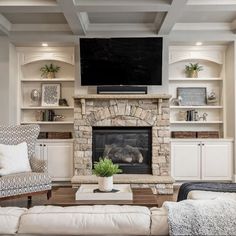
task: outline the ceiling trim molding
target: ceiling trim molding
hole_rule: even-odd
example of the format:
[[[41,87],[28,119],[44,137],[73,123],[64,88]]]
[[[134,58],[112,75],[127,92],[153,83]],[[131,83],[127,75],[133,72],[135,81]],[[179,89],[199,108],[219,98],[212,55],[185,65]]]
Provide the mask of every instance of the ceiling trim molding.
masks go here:
[[[212,0],[190,0],[187,2],[186,9],[187,11],[198,12],[211,11],[209,12],[218,11],[236,11],[236,1],[234,0]]]
[[[1,6],[0,4],[0,12],[3,13],[61,13],[61,9],[57,6]]]
[[[167,35],[169,34],[176,23],[178,19],[181,15],[183,12],[185,7],[188,0],[173,0],[171,6],[170,10],[167,13],[165,17],[159,30],[158,29],[158,34]]]
[[[165,13],[157,13],[154,21],[154,25],[157,32],[159,30],[163,22],[163,20],[165,17]]]
[[[188,3],[186,4],[191,5],[210,5],[214,6],[218,5],[222,6],[223,5],[232,5],[230,4],[236,5],[236,4],[235,0],[222,0],[224,1],[220,0],[188,0]]]
[[[75,2],[75,6],[77,10],[77,11],[82,12],[154,12],[156,11],[161,12],[165,12],[169,10],[170,8],[170,1],[166,0],[147,0],[143,1],[137,0],[115,1],[93,0],[78,0],[76,1]]]
[[[41,0],[33,1],[26,0],[22,1],[11,1],[3,0],[1,1],[0,2],[0,12],[3,13],[57,13],[61,12],[61,11],[58,5],[55,1],[39,1]]]
[[[5,35],[9,35],[9,31],[11,30],[12,26],[12,25],[1,13],[0,15],[0,30],[1,34]]]
[[[172,30],[175,31],[205,31],[224,30],[231,30],[232,28],[231,23],[176,23]]]
[[[72,0],[57,0],[57,2],[59,5],[65,17],[72,32],[76,35],[86,35],[86,29],[87,27],[86,22],[83,22],[83,17],[79,16],[75,8],[74,1]]]
[[[153,31],[153,33],[155,29],[154,24],[99,24],[91,23],[93,24],[89,24],[88,31],[88,32],[111,31],[109,32],[116,31],[127,31],[148,32]]]
[[[170,35],[168,36],[169,42],[182,42],[191,43],[189,42],[196,43],[197,41],[201,41],[203,42],[205,41],[214,43],[215,42],[220,42],[218,41],[225,42],[230,42],[235,41],[235,34],[231,31],[224,31],[226,30],[219,31],[221,30],[216,31],[212,31],[209,33],[204,32],[206,31],[194,31],[188,30],[190,31],[183,30],[185,31],[178,30],[180,31],[172,31]]]
[[[45,41],[45,42],[50,43],[64,43],[65,45],[70,43],[71,44],[75,44],[73,43],[78,42],[78,36],[70,34],[66,34],[54,32],[55,33],[50,34],[47,32],[41,32],[37,33],[37,32],[32,33],[28,32],[27,34],[23,32],[11,32],[9,36],[9,41],[17,45],[23,45],[35,43],[39,44],[40,47],[41,45],[41,43]]]
[[[41,32],[44,31],[49,32],[47,31],[54,32],[61,32],[63,31],[68,32],[72,32],[67,24],[13,24],[11,30],[12,31],[18,32],[18,31],[22,32],[26,31],[30,31],[34,32],[37,31]]]

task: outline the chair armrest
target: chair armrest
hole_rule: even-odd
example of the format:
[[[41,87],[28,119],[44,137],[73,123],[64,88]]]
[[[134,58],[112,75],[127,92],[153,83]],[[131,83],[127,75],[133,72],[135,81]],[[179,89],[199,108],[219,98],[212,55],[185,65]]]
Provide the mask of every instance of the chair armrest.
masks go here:
[[[41,160],[34,157],[30,159],[31,168],[33,172],[37,172],[41,173],[43,172],[47,172],[47,164],[45,160]]]

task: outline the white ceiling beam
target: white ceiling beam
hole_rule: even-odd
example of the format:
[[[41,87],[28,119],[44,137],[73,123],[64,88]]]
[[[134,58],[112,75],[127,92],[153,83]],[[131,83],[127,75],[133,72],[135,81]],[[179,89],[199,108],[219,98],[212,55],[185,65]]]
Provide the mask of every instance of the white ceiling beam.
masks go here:
[[[187,5],[185,10],[187,11],[198,12],[212,12],[216,11],[214,12],[223,11],[230,11],[228,12],[236,11],[236,5],[214,5],[216,6],[208,5]]]
[[[77,11],[82,12],[157,12],[155,11],[161,12],[165,12],[169,10],[170,8],[170,1],[168,0],[144,0],[146,1],[140,0],[127,0],[123,1],[111,0],[108,1],[104,0],[75,0],[75,3]]]
[[[201,5],[206,4],[219,5],[232,4],[236,4],[235,1],[236,0],[222,0],[224,1],[220,0],[188,0],[188,4],[193,4],[197,5],[197,4]]]
[[[87,26],[86,22],[83,22],[83,16],[82,16],[79,14],[77,12],[75,8],[74,1],[72,0],[57,0],[57,2],[59,5],[70,27],[72,32],[76,35],[85,35]]]
[[[42,31],[49,32],[72,32],[67,24],[12,24],[11,32],[24,32],[28,31],[35,32],[44,32]]]
[[[181,42],[181,43],[185,42],[189,43],[191,42],[195,43],[198,41],[202,41],[204,44],[204,41],[209,42],[213,42],[211,43],[217,42],[215,43],[222,42],[230,42],[235,41],[235,35],[232,31],[228,31],[222,30],[223,31],[217,30],[215,30],[208,33],[205,32],[207,31],[187,31],[183,30],[185,31],[173,31],[169,34],[168,38],[170,42]]]
[[[57,33],[55,32],[51,34],[48,32],[38,32],[40,33],[34,32],[27,32],[27,34],[24,32],[11,32],[9,36],[9,41],[16,45],[27,45],[38,44],[38,46],[40,46],[42,42],[46,42],[50,44],[60,44],[60,43],[64,45],[70,44],[71,45],[78,41],[78,36],[77,36],[70,34]]]
[[[228,11],[233,12],[231,11],[236,11],[236,2],[235,0],[231,1],[224,0],[216,1],[218,0],[210,1],[205,0],[203,1],[198,0],[196,1],[188,1],[188,2],[185,9],[187,11],[199,12],[197,11],[203,12],[210,11],[208,12],[221,11]]]
[[[187,0],[173,0],[171,6],[170,10],[168,11],[166,15],[158,32],[158,34],[167,35],[169,34],[175,24],[176,23],[183,12],[187,2]]]
[[[60,13],[61,11],[61,9],[57,6],[1,6],[0,4],[0,13]]]
[[[41,0],[31,1],[27,0],[21,1],[15,1],[17,0],[9,1],[4,0],[0,1],[0,12],[3,13],[47,13],[51,12],[52,13],[56,13],[61,12],[61,11],[58,5],[55,1],[45,0]]]
[[[18,5],[32,5],[30,6],[37,5],[45,5],[49,6],[57,4],[55,2],[55,0],[1,0],[0,3],[0,5],[9,5],[13,6]]]
[[[232,21],[230,25],[231,25],[231,28],[232,32],[236,33],[236,19]]]
[[[0,15],[0,34],[3,35],[9,35],[9,31],[11,30],[12,25],[1,13]]]
[[[175,31],[206,31],[223,30],[231,30],[232,28],[232,27],[231,23],[176,23],[172,30]]]
[[[155,28],[153,24],[130,24],[132,23],[128,24],[103,24],[105,23],[101,24],[95,23],[93,24],[89,24],[88,31],[86,32],[99,32],[99,31],[103,32],[110,31],[110,32],[115,31],[121,31],[123,32],[128,31],[147,32],[154,31]]]
[[[159,30],[161,26],[166,13],[162,12],[163,13],[157,13],[155,17],[154,24],[156,31],[158,31]]]

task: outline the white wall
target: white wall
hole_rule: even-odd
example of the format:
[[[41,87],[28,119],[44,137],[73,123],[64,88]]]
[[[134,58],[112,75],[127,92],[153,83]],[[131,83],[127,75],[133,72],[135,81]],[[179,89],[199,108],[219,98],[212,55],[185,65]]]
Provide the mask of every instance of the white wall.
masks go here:
[[[10,108],[9,101],[9,55],[9,42],[7,38],[8,37],[0,37],[0,124],[9,124],[9,112]]]
[[[234,137],[235,133],[235,54],[235,50],[234,43],[231,43],[227,48],[225,56],[225,92],[228,96],[225,96],[225,111],[227,115],[226,118],[226,125],[227,123],[226,132],[226,137]]]
[[[11,44],[9,44],[9,124],[17,124],[17,106],[19,102],[18,99],[19,98],[18,93],[18,82],[16,81],[18,77],[17,74],[18,69],[17,66],[17,54],[15,46]]]
[[[235,114],[236,108],[236,99],[235,95],[236,89],[236,85],[235,80],[236,76],[235,57],[236,50],[235,46],[235,42],[232,42],[227,48],[225,58],[225,70],[226,74],[225,83],[225,93],[227,94],[225,103],[226,120],[227,127],[226,128],[226,137],[236,137],[236,133],[235,126],[236,118]],[[234,182],[236,179],[236,156],[235,158],[236,143],[234,146],[234,171],[233,169],[234,177]]]
[[[16,114],[17,110],[16,106],[17,100],[17,87],[16,89],[17,84],[16,67],[16,57],[15,48],[9,41],[7,37],[0,37],[0,124],[5,125],[11,124],[15,124],[16,122]]]

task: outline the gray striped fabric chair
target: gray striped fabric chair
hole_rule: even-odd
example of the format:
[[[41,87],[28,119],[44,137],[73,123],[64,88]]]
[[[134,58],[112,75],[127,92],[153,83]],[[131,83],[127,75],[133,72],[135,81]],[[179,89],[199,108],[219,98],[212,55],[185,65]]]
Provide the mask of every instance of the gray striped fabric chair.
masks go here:
[[[15,145],[23,142],[27,142],[28,151],[28,155],[31,166],[32,172],[29,172],[0,176],[0,200],[1,200],[16,196],[21,196],[23,195],[28,196],[28,207],[31,203],[31,195],[38,193],[47,193],[48,199],[51,195],[51,186],[52,188],[51,179],[46,171],[46,162],[35,158],[35,146],[37,138],[39,134],[40,129],[38,125],[19,125],[17,126],[0,126],[0,144]]]

